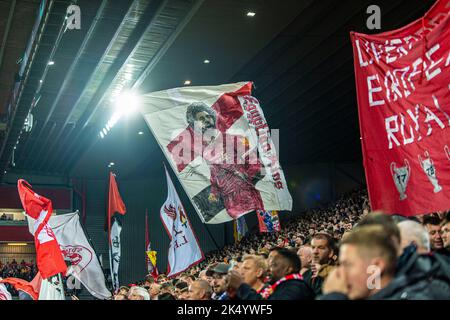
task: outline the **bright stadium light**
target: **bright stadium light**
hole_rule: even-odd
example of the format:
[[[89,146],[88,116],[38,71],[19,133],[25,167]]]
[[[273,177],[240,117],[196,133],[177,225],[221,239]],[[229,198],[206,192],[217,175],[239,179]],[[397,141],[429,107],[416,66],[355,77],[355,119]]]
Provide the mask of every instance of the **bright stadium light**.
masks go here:
[[[102,131],[100,132],[100,136],[103,140],[104,136],[104,135]]]
[[[130,115],[134,113],[139,109],[140,103],[140,98],[134,92],[130,91],[127,91],[120,93],[116,99],[115,100],[115,108],[116,112],[120,115]]]

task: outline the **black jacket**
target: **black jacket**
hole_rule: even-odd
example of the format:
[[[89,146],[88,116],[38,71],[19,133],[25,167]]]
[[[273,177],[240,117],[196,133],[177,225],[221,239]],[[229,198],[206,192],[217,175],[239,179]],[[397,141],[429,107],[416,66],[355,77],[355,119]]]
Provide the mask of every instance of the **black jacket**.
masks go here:
[[[304,281],[296,279],[294,279],[283,282],[277,286],[275,290],[268,298],[268,300],[310,300],[314,299],[314,292],[308,287]],[[242,284],[238,289],[236,298],[240,300],[263,300],[262,296],[259,294],[247,284]]]
[[[395,277],[387,286],[372,296],[367,300],[446,300],[450,299],[450,265],[445,257],[438,254],[420,255],[413,251],[404,261],[399,267]],[[340,293],[332,293],[319,297],[320,300],[344,300],[349,298]]]

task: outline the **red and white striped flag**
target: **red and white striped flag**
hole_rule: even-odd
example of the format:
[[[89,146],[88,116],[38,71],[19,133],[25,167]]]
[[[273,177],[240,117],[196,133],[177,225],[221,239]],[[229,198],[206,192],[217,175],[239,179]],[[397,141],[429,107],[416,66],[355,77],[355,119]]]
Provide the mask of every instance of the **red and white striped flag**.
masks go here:
[[[33,230],[35,241],[37,266],[44,280],[59,273],[66,274],[67,268],[57,240],[51,228],[47,223],[52,213],[52,201],[39,195],[33,191],[31,185],[23,179],[18,179],[18,190],[22,205],[27,215],[35,219]]]

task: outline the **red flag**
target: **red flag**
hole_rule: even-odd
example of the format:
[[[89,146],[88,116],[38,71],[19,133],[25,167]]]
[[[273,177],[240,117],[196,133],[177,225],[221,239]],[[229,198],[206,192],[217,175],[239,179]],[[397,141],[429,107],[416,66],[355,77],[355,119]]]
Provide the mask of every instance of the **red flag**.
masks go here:
[[[109,235],[111,227],[111,219],[114,214],[117,213],[124,215],[126,211],[125,205],[120,195],[116,181],[115,176],[112,172],[110,172],[108,202],[107,222],[108,230],[108,239],[110,238]]]
[[[446,210],[450,208],[450,96],[449,92],[450,72],[450,8],[447,1],[439,1],[421,18],[401,29],[374,35],[351,33],[353,45],[355,74],[362,148],[364,166],[372,210],[381,210],[387,213],[397,213],[407,216]]]
[[[42,279],[40,272],[38,272],[35,277],[31,282],[26,281],[22,279],[17,278],[13,278],[11,277],[0,280],[0,283],[7,283],[13,286],[17,291],[19,290],[23,291],[33,298],[33,300],[38,300],[39,296],[40,287]]]
[[[34,226],[34,234],[38,268],[43,278],[46,279],[51,276],[61,273],[65,275],[67,268],[57,240],[51,228],[47,223],[52,213],[52,202],[48,199],[39,195],[33,191],[31,185],[23,179],[18,179],[18,190],[22,205],[27,215],[36,220]]]

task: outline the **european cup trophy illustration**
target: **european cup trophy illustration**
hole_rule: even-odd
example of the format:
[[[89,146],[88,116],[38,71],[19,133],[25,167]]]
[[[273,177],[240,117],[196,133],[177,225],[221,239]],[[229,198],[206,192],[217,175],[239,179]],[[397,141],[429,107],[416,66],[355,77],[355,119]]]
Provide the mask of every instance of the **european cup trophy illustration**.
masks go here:
[[[447,144],[446,146],[445,144],[444,149],[445,153],[449,161],[450,161],[450,150]]]
[[[407,159],[404,160],[405,166],[401,167],[397,167],[395,162],[392,162],[390,166],[392,176],[396,187],[400,195],[400,200],[403,200],[407,198],[406,191],[407,186],[410,176],[410,167],[409,163]]]
[[[435,167],[431,158],[427,150],[424,154],[426,158],[422,161],[421,155],[418,155],[419,162],[420,164],[427,176],[434,188],[434,193],[439,193],[442,189],[442,188],[438,183]]]

